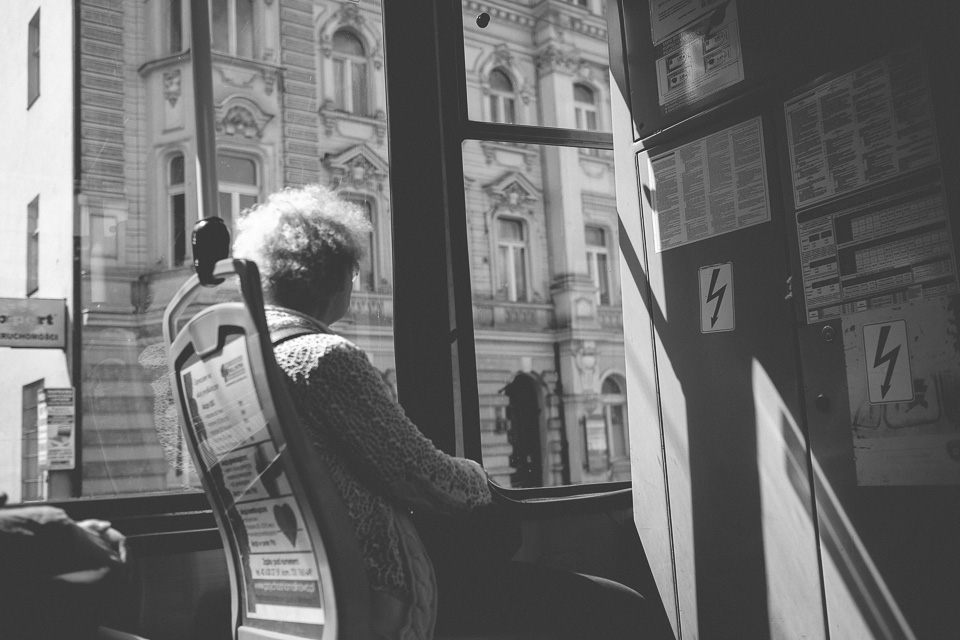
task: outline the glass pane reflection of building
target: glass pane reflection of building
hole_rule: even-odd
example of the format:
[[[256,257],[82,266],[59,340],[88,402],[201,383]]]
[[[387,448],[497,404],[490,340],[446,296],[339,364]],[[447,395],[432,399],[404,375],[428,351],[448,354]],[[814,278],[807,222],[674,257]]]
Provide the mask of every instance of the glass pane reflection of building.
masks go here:
[[[192,107],[190,2],[121,0],[107,4],[81,0],[76,47],[44,49],[45,61],[79,52],[79,195],[81,344],[82,494],[88,496],[198,489],[163,385],[160,322],[167,301],[192,271],[191,230],[197,219],[196,134]],[[510,486],[536,486],[627,478],[615,465],[626,419],[604,399],[603,379],[623,372],[613,163],[607,151],[471,141],[464,148],[480,388],[483,461],[496,480]],[[379,4],[313,0],[291,3],[244,0],[210,0],[220,215],[230,222],[278,188],[315,182],[331,186],[364,208],[374,227],[349,314],[336,328],[363,347],[394,391],[397,385],[393,345],[393,264],[382,24]],[[605,21],[598,8],[558,2],[537,20],[526,3],[510,4],[511,27],[495,20],[485,34],[478,33],[471,4],[464,1],[469,116],[478,120],[579,129],[610,130]],[[66,298],[72,285],[55,286],[37,262],[72,224],[72,208],[39,187],[19,200],[29,252],[19,263],[8,297]],[[22,73],[31,118],[41,118],[54,104],[71,105],[51,88],[72,86],[73,65],[45,63],[43,92],[39,91],[39,47],[26,42],[40,28],[39,16],[22,15],[23,46],[36,54]],[[44,499],[46,490],[35,461],[35,410],[16,411],[4,486],[21,487],[22,499]],[[587,433],[604,423],[603,465],[588,464]],[[15,382],[26,397],[35,397],[42,374]],[[553,29],[571,15],[588,27],[561,35]],[[65,364],[43,385],[69,386]],[[61,192],[72,193],[72,180],[65,172]],[[45,16],[44,29],[60,28]],[[58,114],[55,122],[71,122],[69,115]],[[55,69],[66,75],[56,84]]]

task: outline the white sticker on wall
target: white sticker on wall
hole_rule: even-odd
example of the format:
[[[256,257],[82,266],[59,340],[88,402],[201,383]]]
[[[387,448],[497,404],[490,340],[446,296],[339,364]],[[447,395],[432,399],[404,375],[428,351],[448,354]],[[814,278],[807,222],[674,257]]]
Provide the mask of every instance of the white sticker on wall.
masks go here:
[[[914,388],[909,359],[906,325],[904,319],[896,321],[865,325],[863,331],[869,402],[873,404],[911,401],[914,397]]]
[[[699,268],[700,314],[700,330],[704,333],[730,331],[735,328],[734,287],[732,272],[732,263],[724,263]]]

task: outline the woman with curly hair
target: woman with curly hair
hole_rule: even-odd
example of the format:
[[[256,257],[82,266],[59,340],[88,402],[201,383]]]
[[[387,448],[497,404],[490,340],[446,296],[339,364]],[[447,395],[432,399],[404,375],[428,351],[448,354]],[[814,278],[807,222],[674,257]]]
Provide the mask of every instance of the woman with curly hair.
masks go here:
[[[288,388],[301,420],[344,501],[356,531],[371,587],[372,627],[378,638],[417,640],[432,639],[437,616],[438,588],[431,561],[410,517],[411,510],[465,514],[492,502],[486,474],[476,462],[443,454],[409,421],[381,376],[358,347],[328,328],[346,314],[370,226],[362,210],[319,185],[278,191],[238,220],[233,257],[252,259],[259,267],[276,362],[286,374]],[[532,624],[576,633],[576,618],[587,618],[590,631],[601,632],[601,625],[612,622],[635,632],[640,595],[615,583],[502,559],[496,563],[474,563],[440,575],[453,577],[449,590],[440,585],[441,618],[484,626],[496,620],[518,632]]]

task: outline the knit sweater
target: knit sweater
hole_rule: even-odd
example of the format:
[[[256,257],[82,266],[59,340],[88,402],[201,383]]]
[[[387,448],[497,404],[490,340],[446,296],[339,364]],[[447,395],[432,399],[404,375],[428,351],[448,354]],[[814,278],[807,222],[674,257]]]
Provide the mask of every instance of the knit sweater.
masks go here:
[[[437,449],[406,416],[380,375],[360,348],[308,316],[283,308],[268,306],[265,313],[271,334],[292,325],[312,329],[311,333],[283,341],[274,348],[276,361],[287,377],[287,386],[300,418],[344,501],[356,531],[372,590],[388,592],[408,603],[416,599],[417,581],[434,581],[432,571],[416,568],[427,558],[414,533],[416,559],[410,562],[410,526],[405,514],[412,508],[426,508],[443,511],[467,511],[491,501],[485,472],[473,461],[450,456]]]

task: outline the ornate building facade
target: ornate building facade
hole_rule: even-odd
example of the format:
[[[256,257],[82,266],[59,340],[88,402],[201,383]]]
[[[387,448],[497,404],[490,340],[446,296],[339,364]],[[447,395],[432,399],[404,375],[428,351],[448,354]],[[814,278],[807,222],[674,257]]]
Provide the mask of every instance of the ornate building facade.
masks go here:
[[[612,156],[608,151],[469,140],[463,146],[484,463],[495,480],[508,486],[538,486],[629,478],[616,207]],[[82,0],[79,14],[81,191],[84,407],[83,467],[85,493],[102,494],[171,489],[191,482],[161,425],[164,413],[145,354],[160,340],[160,319],[167,300],[191,271],[190,231],[197,218],[189,0]],[[394,389],[397,383],[392,348],[393,277],[388,120],[380,6],[373,0],[210,0],[220,213],[229,222],[277,188],[316,182],[333,187],[367,211],[374,228],[349,315],[335,328],[361,346]],[[579,129],[610,130],[606,22],[593,0],[463,1],[466,75],[470,118],[478,120]],[[478,29],[473,19],[483,10],[492,17],[489,29]]]

